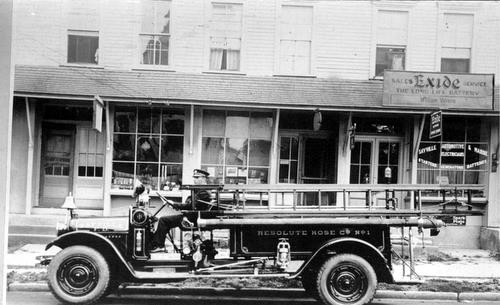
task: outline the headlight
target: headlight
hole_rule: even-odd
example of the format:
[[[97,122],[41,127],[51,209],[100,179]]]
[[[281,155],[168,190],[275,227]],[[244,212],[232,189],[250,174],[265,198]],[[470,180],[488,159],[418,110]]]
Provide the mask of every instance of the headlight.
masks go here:
[[[183,251],[182,249],[184,255],[189,255],[191,252],[191,248],[188,246],[183,247]]]
[[[132,218],[132,224],[139,226],[143,225],[147,220],[147,214],[144,210],[140,209],[135,209],[137,210],[133,211]]]

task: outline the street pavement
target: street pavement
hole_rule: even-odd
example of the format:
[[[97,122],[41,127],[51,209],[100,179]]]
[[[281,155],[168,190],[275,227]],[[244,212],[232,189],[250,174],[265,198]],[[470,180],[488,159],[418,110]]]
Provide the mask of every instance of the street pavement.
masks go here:
[[[301,304],[308,305],[317,304],[313,299],[307,298],[291,298],[281,295],[277,290],[275,298],[263,298],[252,296],[249,297],[244,295],[237,296],[226,296],[222,295],[212,296],[169,295],[157,296],[148,296],[146,299],[143,295],[133,296],[128,295],[124,296],[112,295],[102,300],[99,305],[120,305],[138,304],[138,300],[142,305],[170,304],[181,305],[253,305],[257,304],[262,305],[284,305]],[[7,305],[59,305],[60,303],[48,292],[7,292]],[[463,305],[464,303],[454,300],[410,300],[404,300],[404,305],[413,305],[425,303],[427,305]],[[374,299],[371,305],[401,305],[401,299]],[[498,301],[470,301],[466,304],[485,305],[499,305]]]
[[[458,249],[441,249],[439,259],[432,260],[420,259],[416,261],[415,267],[418,274],[425,279],[464,280],[480,282],[500,279],[500,262],[487,251],[482,250]],[[384,302],[375,304],[384,304],[385,300],[396,299],[414,300],[427,300],[426,302],[439,300],[472,302],[485,301],[490,301],[494,304],[500,304],[500,293],[465,293],[443,292],[378,290],[376,297]],[[46,267],[37,266],[38,261],[36,257],[42,255],[54,255],[57,251],[57,247],[45,252],[45,245],[35,244],[28,244],[7,255],[6,260],[8,271],[33,274],[46,272]],[[227,289],[201,291],[179,291],[179,288],[166,288],[159,285],[161,292],[156,294],[157,297],[167,293],[177,300],[188,298],[198,299],[197,295],[203,300],[202,304],[212,304],[208,296],[215,294],[229,294],[226,298],[233,298],[233,301],[227,304],[247,304],[245,300],[236,295],[242,291]],[[30,292],[36,292],[44,295],[49,291],[46,282],[36,282],[20,283],[15,282],[9,284],[9,290],[14,299],[19,291]],[[273,293],[278,290],[287,303],[313,302],[309,299],[304,300],[303,289],[273,289]],[[130,294],[142,295],[146,298],[150,298],[155,286],[142,286],[122,289],[122,294],[130,298]],[[176,254],[164,253],[162,259],[178,258]],[[402,265],[395,265],[395,275],[401,274]],[[254,289],[254,295],[261,296],[264,289]],[[282,302],[276,299],[271,302]],[[217,301],[213,304],[224,304]],[[18,304],[31,304],[27,302]],[[258,304],[263,304],[261,299]],[[189,299],[186,304],[191,304]],[[405,271],[408,275],[408,267]],[[48,304],[54,304],[52,300]],[[237,303],[233,302],[237,299]]]

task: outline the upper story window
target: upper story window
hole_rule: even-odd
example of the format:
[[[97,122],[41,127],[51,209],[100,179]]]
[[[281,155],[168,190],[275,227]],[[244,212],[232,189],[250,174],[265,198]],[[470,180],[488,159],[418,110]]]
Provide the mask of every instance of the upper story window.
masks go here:
[[[444,14],[444,23],[442,29],[441,69],[441,72],[452,72],[465,73],[470,72],[470,64],[473,30],[473,22],[474,16],[465,14],[448,14]]]
[[[405,70],[406,52],[408,29],[408,11],[399,11],[381,10],[378,11],[377,34],[376,62],[375,69],[375,76],[382,77],[384,70],[388,69],[393,70]]]
[[[242,4],[222,3],[213,3],[212,8],[212,18],[210,26],[210,59],[209,68],[210,70],[233,71],[240,71],[242,20]]]
[[[68,50],[67,59],[68,63],[98,64],[99,56],[98,57],[99,43],[99,33],[96,31],[86,31],[68,30]]]
[[[302,6],[282,6],[282,14],[281,18],[279,70],[281,74],[306,75],[311,74],[311,52],[313,8]]]
[[[170,18],[171,2],[164,0],[145,0],[143,3],[143,8],[142,23],[140,37],[141,48],[140,53],[140,63],[146,65],[169,65],[170,34]]]

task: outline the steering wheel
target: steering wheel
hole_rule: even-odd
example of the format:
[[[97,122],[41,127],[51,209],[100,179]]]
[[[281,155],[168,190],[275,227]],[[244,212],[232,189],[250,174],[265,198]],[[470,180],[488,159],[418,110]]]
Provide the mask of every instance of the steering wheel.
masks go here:
[[[175,206],[175,202],[169,199],[162,195],[158,192],[155,193],[159,196],[159,197],[163,203],[163,205],[154,213],[153,217],[157,215],[167,204],[175,210],[179,210],[179,208]]]

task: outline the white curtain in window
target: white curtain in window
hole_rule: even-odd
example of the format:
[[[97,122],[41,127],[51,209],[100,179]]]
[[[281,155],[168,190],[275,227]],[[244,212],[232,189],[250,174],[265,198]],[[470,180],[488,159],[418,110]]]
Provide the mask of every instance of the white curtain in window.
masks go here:
[[[230,70],[235,71],[239,70],[240,58],[240,51],[238,50],[228,50],[227,53],[227,70]]]
[[[210,70],[220,70],[222,65],[223,51],[225,50],[221,49],[211,49],[210,58]]]

